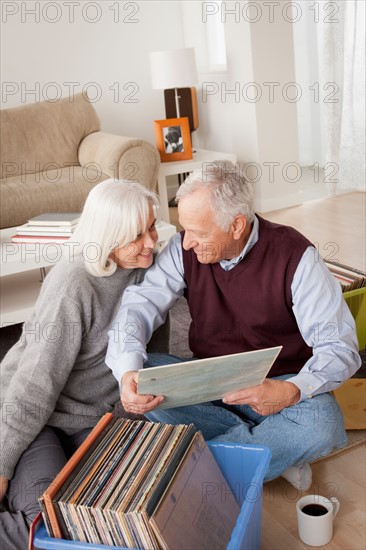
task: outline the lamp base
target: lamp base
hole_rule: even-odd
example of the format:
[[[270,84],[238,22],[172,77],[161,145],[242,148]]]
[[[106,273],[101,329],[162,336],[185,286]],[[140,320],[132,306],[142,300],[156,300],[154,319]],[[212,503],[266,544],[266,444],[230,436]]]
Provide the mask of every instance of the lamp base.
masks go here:
[[[195,86],[190,88],[177,88],[179,99],[180,117],[188,117],[189,121],[190,131],[191,132],[197,129],[199,124],[198,120],[197,97]],[[166,113],[166,118],[174,118],[178,117],[175,99],[175,88],[164,90],[165,107]]]

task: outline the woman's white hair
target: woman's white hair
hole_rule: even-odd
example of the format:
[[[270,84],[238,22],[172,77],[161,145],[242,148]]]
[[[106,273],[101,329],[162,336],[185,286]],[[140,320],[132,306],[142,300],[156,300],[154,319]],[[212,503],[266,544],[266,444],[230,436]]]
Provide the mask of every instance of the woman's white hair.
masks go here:
[[[99,277],[112,275],[117,270],[117,264],[110,256],[112,251],[119,246],[128,244],[136,239],[138,234],[146,230],[150,213],[151,206],[157,218],[159,210],[159,203],[157,195],[138,183],[125,180],[117,180],[109,179],[95,186],[88,195],[79,221],[71,239],[68,241],[69,255],[83,255],[86,269],[91,275]]]
[[[193,193],[198,189],[204,187],[210,189],[210,199],[216,222],[223,231],[227,231],[234,219],[238,215],[244,215],[248,223],[252,223],[254,219],[254,209],[253,205],[254,195],[253,188],[251,184],[245,177],[242,169],[238,163],[235,164],[229,161],[224,161],[218,160],[216,161],[203,163],[202,168],[191,173],[179,188],[176,197],[177,201],[186,196]]]

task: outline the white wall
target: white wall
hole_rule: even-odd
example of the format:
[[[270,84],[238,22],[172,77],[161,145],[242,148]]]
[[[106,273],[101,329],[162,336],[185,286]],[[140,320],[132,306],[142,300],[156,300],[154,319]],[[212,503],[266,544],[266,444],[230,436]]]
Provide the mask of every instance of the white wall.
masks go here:
[[[127,2],[105,1],[92,2],[80,0],[68,2],[2,2],[2,61],[1,72],[2,88],[1,107],[5,108],[68,95],[74,82],[75,93],[87,88],[90,97],[96,98],[94,105],[101,119],[103,129],[114,133],[140,137],[154,142],[153,119],[165,118],[163,93],[151,89],[148,51],[183,46],[183,32],[180,20],[180,7],[178,2]]]
[[[292,94],[297,91],[290,84],[296,81],[295,72],[293,30],[292,18],[296,19],[289,6],[284,13],[280,4],[276,2],[277,9],[272,13],[269,9],[269,2],[214,2],[206,2],[203,8],[196,2],[184,2],[185,11],[189,10],[189,26],[185,25],[185,39],[192,46],[204,48],[197,38],[201,41],[208,22],[215,18],[221,21],[224,26],[227,55],[227,67],[225,72],[208,72],[205,57],[201,55],[199,65],[204,65],[200,72],[201,92],[200,116],[206,131],[201,132],[201,126],[195,138],[196,146],[236,153],[238,160],[247,163],[247,175],[253,182],[256,195],[255,209],[262,212],[299,204],[302,200],[301,190],[303,175],[299,166],[297,114],[296,102],[292,101]]]
[[[235,152],[239,160],[252,163],[262,169],[262,177],[255,184],[258,210],[263,211],[299,203],[301,182],[285,182],[281,171],[288,162],[298,162],[296,105],[276,99],[272,104],[268,99],[268,89],[263,83],[269,81],[279,81],[281,85],[295,80],[291,24],[277,15],[274,24],[269,22],[268,8],[264,9],[259,22],[249,24],[248,19],[255,17],[255,13],[245,10],[246,2],[224,2],[227,12],[224,16],[219,2],[204,3],[217,13],[205,17],[201,1],[107,1],[67,0],[55,2],[2,1],[2,108],[68,95],[73,82],[75,91],[87,89],[101,118],[103,129],[114,133],[140,137],[154,143],[153,119],[165,118],[163,91],[151,90],[148,51],[187,46],[196,47],[200,81],[197,86],[200,124],[192,139],[195,146],[220,151]],[[206,32],[208,20],[213,17],[223,18],[227,50],[227,70],[223,72],[211,71],[208,61]],[[263,99],[253,102],[254,87],[246,86],[255,81],[262,91]],[[262,163],[280,162],[274,171],[275,181],[269,181],[270,169]]]
[[[297,108],[295,100],[299,94],[296,85],[293,34],[293,26],[282,16],[277,15],[271,23],[270,16],[264,17],[257,23],[251,26],[251,37],[254,81],[258,84],[262,95],[260,100],[256,104],[259,156],[262,177],[257,186],[257,209],[261,212],[301,204],[302,171],[299,162],[299,154]]]

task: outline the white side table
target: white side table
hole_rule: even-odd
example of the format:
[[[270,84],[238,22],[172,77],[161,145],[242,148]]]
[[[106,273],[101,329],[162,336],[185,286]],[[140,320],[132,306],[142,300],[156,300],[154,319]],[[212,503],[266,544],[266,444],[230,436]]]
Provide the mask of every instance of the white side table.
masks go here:
[[[0,315],[0,327],[20,323],[26,320],[36,301],[41,288],[42,280],[45,268],[50,268],[62,258],[62,245],[49,244],[13,243],[9,238],[16,233],[16,228],[9,228],[0,231],[1,244]],[[158,238],[156,247],[159,252],[165,245],[170,237],[176,233],[176,226],[162,222],[157,226]]]
[[[161,219],[168,223],[170,222],[167,189],[167,184],[166,180],[167,176],[190,172],[202,167],[202,163],[207,162],[211,162],[215,160],[228,160],[236,163],[237,159],[235,154],[219,152],[201,149],[197,149],[193,154],[193,159],[180,161],[166,162],[160,164],[158,176],[158,189],[161,207]]]

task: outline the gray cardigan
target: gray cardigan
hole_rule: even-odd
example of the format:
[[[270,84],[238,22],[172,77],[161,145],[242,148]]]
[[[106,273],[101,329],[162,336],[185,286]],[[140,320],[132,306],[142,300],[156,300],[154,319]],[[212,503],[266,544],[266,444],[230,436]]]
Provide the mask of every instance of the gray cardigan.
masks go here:
[[[0,475],[10,479],[21,455],[45,425],[59,428],[68,434],[73,434],[82,429],[93,427],[104,413],[110,412],[119,398],[118,383],[104,361],[108,342],[108,330],[113,328],[113,315],[127,286],[142,281],[145,270],[139,269],[127,270],[118,268],[114,274],[108,277],[94,277],[86,271],[82,257],[78,256],[73,263],[63,259],[47,275],[33,313],[23,327],[21,338],[9,351],[1,363],[1,397],[2,411],[1,424]],[[114,338],[119,336],[114,329]],[[161,351],[165,351],[163,342]]]

